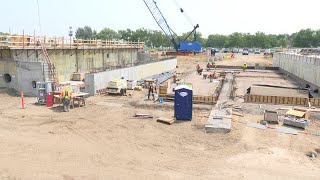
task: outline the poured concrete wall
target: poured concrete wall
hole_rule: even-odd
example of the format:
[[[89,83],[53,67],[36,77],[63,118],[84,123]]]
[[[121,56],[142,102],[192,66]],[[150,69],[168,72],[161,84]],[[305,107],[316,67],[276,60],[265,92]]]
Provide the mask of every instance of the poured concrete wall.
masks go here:
[[[47,50],[48,53],[51,60],[54,64],[56,68],[56,72],[60,82],[68,81],[72,80],[72,74],[76,72],[81,73],[86,73],[94,71],[97,69],[102,69],[114,66],[127,66],[131,64],[137,63],[138,59],[138,54],[137,50],[112,50],[106,51],[85,49],[87,50]],[[44,60],[41,50],[11,50],[12,60],[22,62],[43,62]]]
[[[4,61],[0,61],[0,87],[13,88],[17,87],[18,82],[16,78],[15,78],[17,74],[16,63],[13,61],[6,60]],[[4,76],[6,75],[4,74],[9,74],[11,77],[11,82],[6,82]]]
[[[159,74],[163,72],[170,71],[176,68],[177,63],[177,59],[171,59],[163,61],[157,62],[126,68],[108,71],[97,73],[89,73],[85,75],[85,79],[86,91],[92,95],[93,95],[105,90],[108,82],[115,79],[120,79],[122,75],[123,77],[124,75],[125,79],[132,80],[139,80],[144,78],[155,74]]]
[[[96,50],[90,49],[82,50],[78,49],[68,50],[57,50],[47,50],[51,60],[55,65],[57,74],[59,78],[59,82],[63,82],[72,80],[72,76],[74,72],[83,73],[83,74],[100,70],[116,67],[132,66],[139,62],[138,57],[138,49],[106,50]],[[19,92],[22,90],[27,95],[37,96],[37,89],[33,87],[32,81],[44,81],[44,72],[43,67],[44,57],[40,49],[5,49],[7,50],[0,49],[0,87],[8,88],[12,88]],[[11,75],[11,82],[6,82],[4,78],[5,73]]]
[[[23,91],[25,95],[28,95],[33,96],[37,95],[37,91],[35,87],[33,85],[34,82],[43,81],[43,72],[42,63],[40,62],[27,62],[5,61],[0,61],[0,87],[10,88],[14,89],[19,92]],[[9,74],[11,77],[11,82],[6,82],[4,78],[5,74]]]
[[[315,56],[311,57],[312,56],[306,56],[295,54],[279,53],[275,53],[273,59],[273,66],[275,67],[279,67],[281,71],[292,77],[296,80],[301,84],[304,85],[308,84],[313,88],[319,88],[320,86],[320,58]]]

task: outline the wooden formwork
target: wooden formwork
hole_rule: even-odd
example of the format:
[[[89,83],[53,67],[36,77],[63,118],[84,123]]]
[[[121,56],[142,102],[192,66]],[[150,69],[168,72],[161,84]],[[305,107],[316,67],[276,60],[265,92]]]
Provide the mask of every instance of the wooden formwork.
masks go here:
[[[203,96],[193,95],[193,103],[197,103],[210,104],[215,104],[217,101],[217,97],[215,96]],[[165,94],[167,95],[163,96],[163,98],[170,101],[174,101],[174,96],[176,95],[172,94]]]
[[[274,96],[270,96],[254,95],[246,94],[244,97],[244,102],[255,103],[267,103],[278,104],[297,105],[309,106],[309,101],[311,106],[320,106],[320,99],[310,98],[304,98],[290,97]]]
[[[213,104],[215,104],[218,100],[218,99],[222,85],[224,81],[224,76],[222,79],[221,77],[218,85],[217,85],[213,91],[211,96],[197,95],[193,95],[193,103]],[[161,97],[165,99],[165,100],[174,101],[174,94],[168,94],[168,83],[159,85],[159,97]]]

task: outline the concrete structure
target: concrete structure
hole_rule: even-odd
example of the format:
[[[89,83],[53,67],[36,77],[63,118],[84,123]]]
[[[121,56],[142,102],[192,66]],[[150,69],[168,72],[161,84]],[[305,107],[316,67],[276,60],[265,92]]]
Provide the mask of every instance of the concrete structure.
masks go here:
[[[131,67],[151,61],[150,55],[144,53],[140,53],[139,50],[144,48],[144,43],[140,42],[109,41],[107,40],[74,40],[71,42],[64,39],[26,36],[0,36],[0,87],[11,88],[15,89],[17,91],[23,91],[27,95],[36,95],[37,93],[35,86],[36,81],[41,81],[48,80],[48,66],[44,57],[44,52],[40,45],[42,44],[45,48],[55,68],[56,76],[59,82],[72,81],[74,73],[79,73],[84,75],[85,73],[96,72],[127,67]]]
[[[92,95],[100,93],[105,92],[107,85],[108,82],[115,79],[120,79],[122,75],[123,77],[124,75],[125,79],[132,80],[139,80],[146,77],[156,74],[159,74],[163,72],[170,71],[176,68],[177,63],[177,59],[167,59],[169,60],[165,60],[131,67],[119,69],[107,71],[96,73],[89,73],[85,75],[85,80],[86,92],[90,93]]]
[[[307,84],[310,86],[311,90],[318,89],[320,86],[320,56],[315,56],[313,55],[309,56],[297,54],[283,53],[275,53],[273,59],[273,66],[275,67],[279,67],[280,71],[291,77],[299,83],[305,88]]]
[[[232,109],[230,108],[226,108],[228,109],[220,109],[222,110],[217,109],[213,109],[211,112],[207,122],[205,126],[206,133],[229,133],[231,130],[232,111]]]

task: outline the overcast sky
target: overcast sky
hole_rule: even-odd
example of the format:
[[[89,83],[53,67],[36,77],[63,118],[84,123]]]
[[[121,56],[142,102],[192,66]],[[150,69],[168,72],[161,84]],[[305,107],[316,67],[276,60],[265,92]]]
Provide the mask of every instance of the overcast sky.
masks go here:
[[[172,29],[179,34],[192,30],[193,26],[186,19],[184,15],[180,13],[179,7],[175,1],[177,1],[191,19],[200,25],[199,31],[206,37],[210,34],[229,34],[233,32],[247,32],[252,33],[259,31],[278,34],[283,33],[292,33],[304,28],[320,29],[319,12],[320,0],[305,0],[301,1],[295,0],[288,1],[286,0],[157,0],[157,3]],[[144,3],[143,0],[38,0],[39,2],[42,34],[49,36],[67,36],[70,25],[74,29],[88,25],[95,29],[100,30],[105,27],[117,30],[129,28],[134,29],[142,27],[156,30],[160,30]],[[1,7],[0,14],[1,19],[0,28],[0,32],[8,32],[22,34],[23,28],[26,34],[33,34],[34,30],[40,35],[37,6],[37,0],[0,0]]]

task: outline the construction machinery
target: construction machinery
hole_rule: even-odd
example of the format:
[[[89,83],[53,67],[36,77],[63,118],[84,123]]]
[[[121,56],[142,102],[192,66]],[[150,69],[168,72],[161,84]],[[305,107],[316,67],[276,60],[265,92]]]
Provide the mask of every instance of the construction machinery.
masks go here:
[[[197,41],[196,40],[196,31],[199,26],[198,24],[195,25],[193,29],[187,36],[184,40],[181,41],[177,34],[174,32],[168,24],[165,18],[157,5],[157,2],[154,0],[143,0],[156,22],[158,24],[162,31],[167,37],[172,44],[175,50],[175,52],[167,52],[167,55],[187,55],[191,54],[200,53],[202,50],[201,43]],[[194,40],[192,41],[187,41],[192,34],[194,34]],[[180,10],[182,14],[184,11],[181,7]]]
[[[46,104],[46,99],[48,95],[54,91],[54,82],[46,81],[48,82],[38,82],[36,83],[38,94],[37,99],[37,103],[40,104]]]
[[[124,95],[127,88],[127,80],[123,79],[118,79],[108,82],[107,87],[107,93],[112,94],[120,94]]]

